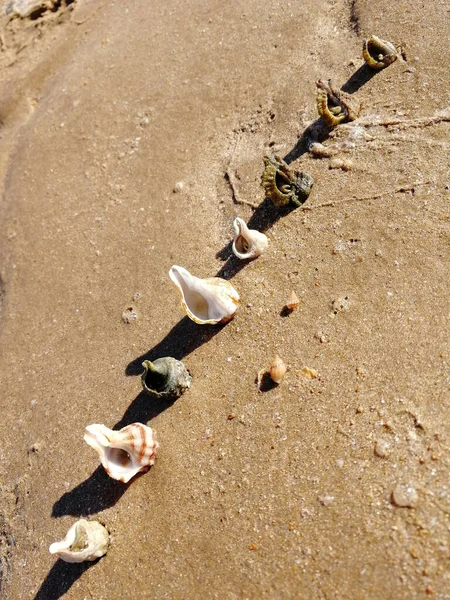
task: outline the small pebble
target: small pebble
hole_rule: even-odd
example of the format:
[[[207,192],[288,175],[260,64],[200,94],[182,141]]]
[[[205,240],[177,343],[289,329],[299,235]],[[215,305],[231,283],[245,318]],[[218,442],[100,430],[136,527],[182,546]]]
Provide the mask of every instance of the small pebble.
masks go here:
[[[124,310],[122,314],[122,320],[123,322],[128,324],[134,322],[137,318],[137,313],[134,307],[133,306],[129,306],[124,309]]]
[[[336,314],[339,312],[348,310],[350,305],[350,301],[348,296],[342,296],[333,300],[332,303],[333,312]]]
[[[325,495],[325,496],[318,497],[320,502],[323,506],[327,506],[331,505],[334,500],[334,498],[333,496]]]
[[[304,367],[301,372],[301,374],[303,377],[311,379],[319,377],[318,376],[318,374],[316,370],[308,367]]]
[[[182,191],[184,187],[184,183],[180,181],[174,185],[173,190],[174,193],[177,193]]]
[[[345,172],[347,172],[352,168],[353,164],[351,160],[347,159],[334,158],[330,160],[329,169],[340,169],[344,171]]]
[[[342,469],[344,465],[344,460],[342,458],[338,458],[337,460],[336,458],[336,466],[340,469]]]
[[[28,448],[28,453],[39,453],[42,449],[42,444],[38,442],[33,444]]]
[[[374,451],[375,455],[381,458],[383,458],[387,457],[390,453],[390,445],[387,441],[381,440],[377,440],[375,444]]]
[[[395,506],[405,508],[413,508],[417,506],[418,500],[418,495],[416,489],[412,485],[406,484],[398,484],[393,490],[391,496],[391,501]]]

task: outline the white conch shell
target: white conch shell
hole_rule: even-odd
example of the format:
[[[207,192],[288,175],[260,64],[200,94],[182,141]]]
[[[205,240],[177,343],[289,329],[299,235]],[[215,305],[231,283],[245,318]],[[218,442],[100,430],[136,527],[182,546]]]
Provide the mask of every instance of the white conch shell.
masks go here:
[[[236,217],[233,223],[236,234],[232,246],[233,253],[240,259],[251,259],[260,256],[267,249],[268,243],[268,239],[266,235],[256,230],[249,229],[243,219]]]
[[[49,550],[51,554],[55,554],[60,558],[66,562],[73,563],[77,563],[85,561],[93,561],[107,553],[109,542],[109,534],[106,528],[96,521],[88,521],[84,519],[80,519],[70,528],[64,540],[60,542],[56,542],[50,545]]]
[[[154,464],[156,451],[159,446],[154,437],[154,433],[152,429],[140,423],[133,423],[117,431],[112,430],[101,424],[93,424],[86,427],[84,439],[88,444],[96,450],[100,457],[101,463],[110,477],[126,483],[139,472],[146,470]]]
[[[169,272],[169,276],[178,289],[181,295],[181,301],[183,308],[189,317],[195,322],[199,324],[216,324],[220,322],[226,322],[232,319],[237,308],[239,300],[239,294],[228,281],[217,277],[201,279],[190,274],[187,270],[179,266],[173,265]]]

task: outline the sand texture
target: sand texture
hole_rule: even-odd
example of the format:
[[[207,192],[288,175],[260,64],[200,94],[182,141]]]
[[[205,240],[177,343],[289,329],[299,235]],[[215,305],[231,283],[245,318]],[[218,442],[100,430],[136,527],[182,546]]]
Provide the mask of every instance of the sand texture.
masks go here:
[[[449,1],[283,0],[89,0],[28,2],[5,0],[0,15],[0,379],[2,383],[0,431],[0,594],[5,600],[168,599],[422,600],[450,598],[450,369],[449,310],[450,95],[448,57],[450,5]],[[96,422],[118,429],[135,421],[154,427],[160,446],[154,467],[126,485],[108,478],[92,448],[83,442],[84,426]],[[183,315],[178,292],[167,275],[174,263],[200,277],[223,276],[240,292],[242,302],[233,321],[224,326],[199,326]],[[315,80],[330,78],[362,102],[361,117],[321,138],[328,156],[314,157],[308,151],[310,126],[317,118]],[[260,185],[264,154],[275,153],[316,179],[310,196],[303,206],[290,212],[270,206]],[[78,518],[98,519],[112,534],[108,554],[95,563],[65,564],[47,551]],[[192,387],[174,403],[151,400],[141,392],[141,361],[164,356],[182,359],[192,376]],[[235,215],[270,237],[265,255],[247,264],[230,257]],[[401,53],[395,64],[375,74],[362,65],[362,41],[372,33],[395,44]],[[257,387],[258,374],[277,352],[289,368],[281,385]],[[290,315],[283,308],[293,290],[301,303]]]

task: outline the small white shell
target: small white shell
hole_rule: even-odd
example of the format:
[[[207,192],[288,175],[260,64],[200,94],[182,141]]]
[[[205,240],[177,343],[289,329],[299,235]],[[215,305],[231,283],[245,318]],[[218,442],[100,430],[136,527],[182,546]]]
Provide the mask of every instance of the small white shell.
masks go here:
[[[139,472],[146,470],[154,464],[156,451],[159,446],[154,437],[154,433],[152,429],[140,423],[134,423],[116,431],[112,430],[101,424],[94,424],[87,426],[84,438],[87,444],[94,448],[100,456],[101,463],[110,477],[126,483]]]
[[[236,217],[233,223],[236,234],[233,243],[232,248],[234,255],[243,260],[255,258],[263,254],[268,245],[268,239],[266,235],[256,230],[249,229],[243,219]]]
[[[64,540],[60,542],[56,542],[50,545],[49,550],[51,554],[55,554],[60,558],[66,562],[73,563],[77,563],[85,561],[93,561],[107,553],[109,542],[109,535],[107,529],[102,525],[95,521],[88,521],[84,519],[80,519],[70,528]]]
[[[232,319],[239,303],[239,294],[228,281],[217,277],[201,279],[190,274],[187,270],[179,266],[175,265],[170,268],[169,274],[170,278],[177,287],[181,295],[181,300],[182,306],[188,316],[195,322],[199,324],[216,324],[220,322],[226,322]]]

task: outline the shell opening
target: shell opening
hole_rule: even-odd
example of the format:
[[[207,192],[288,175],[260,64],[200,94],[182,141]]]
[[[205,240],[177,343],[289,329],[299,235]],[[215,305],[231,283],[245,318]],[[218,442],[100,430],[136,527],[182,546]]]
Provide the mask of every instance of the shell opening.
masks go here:
[[[235,241],[235,245],[238,252],[242,254],[247,253],[249,250],[249,246],[250,248],[248,241],[243,235],[239,235],[236,239]]]
[[[167,382],[167,378],[166,374],[160,372],[147,366],[146,371],[144,378],[145,384],[149,390],[154,390],[158,392],[165,390]]]
[[[191,288],[184,279],[180,272],[172,268],[171,272],[182,292],[183,301],[189,310],[197,319],[202,321],[215,320],[215,319],[219,320],[223,317],[217,310],[218,314],[211,314],[212,312],[209,304],[206,298],[199,292]]]
[[[76,536],[74,542],[71,544],[70,549],[71,552],[80,552],[84,550],[88,547],[88,537],[85,529],[78,524],[76,531]]]
[[[128,466],[132,463],[132,459],[128,452],[123,449],[119,448],[110,447],[106,449],[105,455],[109,463],[113,466],[116,471],[122,469],[126,470]]]
[[[284,174],[279,170],[276,171],[275,180],[276,186],[281,193],[286,194],[286,195],[290,193],[291,189],[291,183],[287,176]]]

